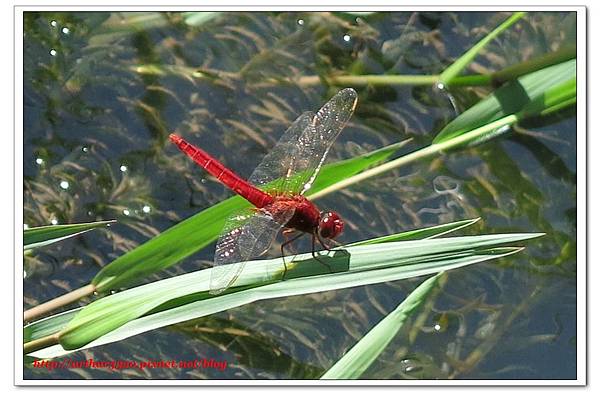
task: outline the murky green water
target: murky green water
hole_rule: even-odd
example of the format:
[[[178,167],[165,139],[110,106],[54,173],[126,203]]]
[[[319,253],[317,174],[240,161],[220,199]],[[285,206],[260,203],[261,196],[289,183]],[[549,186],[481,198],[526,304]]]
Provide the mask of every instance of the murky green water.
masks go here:
[[[118,219],[118,225],[55,244],[26,257],[24,285],[26,309],[88,283],[102,266],[185,218],[230,196],[229,192],[182,156],[167,140],[168,132],[177,131],[247,177],[290,123],[303,111],[317,109],[340,87],[328,87],[322,78],[334,74],[436,74],[507,17],[507,13],[382,13],[360,17],[339,13],[227,13],[223,14],[89,13],[26,13],[24,39],[24,216],[27,226]],[[334,208],[346,219],[345,242],[478,216],[483,219],[465,233],[546,232],[546,237],[525,243],[528,248],[518,255],[449,272],[449,280],[429,306],[402,331],[363,377],[374,379],[573,379],[576,375],[576,157],[576,118],[565,113],[549,122],[521,126],[519,132],[477,147],[417,163],[330,195],[317,203],[324,208]],[[378,321],[398,305],[423,278],[258,303],[70,355],[73,360],[192,360],[203,356],[229,362],[226,371],[165,369],[138,371],[25,369],[25,377],[32,379],[248,379],[317,378]],[[425,146],[448,121],[491,91],[490,87],[453,88],[449,97],[426,87],[360,87],[357,112],[329,155],[329,161],[345,158],[411,137],[415,138],[403,153]],[[575,42],[575,13],[532,13],[492,43],[472,66],[471,73],[491,72]],[[173,268],[144,281],[156,280],[209,266],[215,249],[212,244]]]

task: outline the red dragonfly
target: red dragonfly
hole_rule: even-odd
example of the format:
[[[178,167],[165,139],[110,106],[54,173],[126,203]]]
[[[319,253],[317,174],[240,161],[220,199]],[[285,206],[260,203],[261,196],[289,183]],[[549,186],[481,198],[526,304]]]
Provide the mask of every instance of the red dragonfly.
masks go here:
[[[307,112],[300,115],[282,136],[276,145],[255,170],[247,181],[230,170],[209,154],[189,143],[176,134],[171,134],[169,138],[179,149],[223,184],[251,203],[255,207],[229,215],[217,244],[210,282],[210,294],[219,294],[232,285],[239,276],[246,262],[262,255],[269,249],[276,237],[282,229],[287,241],[282,246],[283,257],[283,246],[305,233],[311,235],[314,255],[315,240],[328,249],[327,241],[333,239],[342,232],[344,224],[337,213],[321,211],[303,195],[310,188],[320,169],[331,146],[352,115],[357,103],[357,94],[352,88],[346,88],[337,93],[317,113]],[[287,236],[294,232],[301,232],[288,241]]]

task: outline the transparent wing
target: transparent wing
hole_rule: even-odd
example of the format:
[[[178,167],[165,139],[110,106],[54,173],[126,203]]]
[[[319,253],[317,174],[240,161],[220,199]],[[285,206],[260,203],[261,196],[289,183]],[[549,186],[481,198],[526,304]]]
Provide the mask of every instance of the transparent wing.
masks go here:
[[[248,180],[253,185],[259,187],[263,187],[268,184],[272,184],[268,187],[268,190],[279,192],[288,173],[293,167],[294,160],[292,155],[297,151],[297,146],[301,136],[307,128],[313,128],[314,112],[309,111],[300,115],[284,133],[276,144],[252,173]],[[274,180],[280,180],[273,185]]]
[[[357,104],[357,94],[355,90],[351,88],[347,88],[340,91],[325,104],[317,113],[314,122],[314,130],[309,129],[300,137],[299,156],[297,156],[295,173],[303,175],[298,181],[290,181],[295,184],[288,189],[296,191],[299,187],[301,195],[309,189],[317,175],[331,147],[351,117]]]
[[[269,249],[278,233],[291,218],[294,212],[294,208],[272,214],[263,209],[249,209],[238,212],[228,218],[220,238],[217,243],[214,261],[214,266],[211,272],[210,289],[210,294],[219,294],[232,285],[241,273],[247,261],[261,256]]]
[[[339,92],[324,105],[317,113],[307,112],[298,117],[283,135],[276,145],[255,170],[248,181],[255,186],[264,188],[269,183],[268,189],[285,194],[295,194],[302,193],[309,188],[316,176],[331,146],[351,116],[356,105],[357,95],[353,89],[347,88]],[[218,294],[233,284],[240,274],[247,261],[258,257],[265,253],[272,244],[278,233],[292,217],[295,209],[291,208],[284,211],[279,209],[277,214],[272,214],[263,209],[256,209],[232,215],[227,221],[217,245],[215,256],[215,266],[211,273],[210,289],[212,294]]]
[[[257,187],[281,178],[277,183],[269,187],[270,190],[285,194],[293,194],[304,193],[310,186],[314,180],[331,146],[353,113],[357,100],[357,94],[353,89],[347,88],[340,91],[325,104],[317,113],[307,112],[301,115],[283,135],[277,144],[256,169],[248,180]]]

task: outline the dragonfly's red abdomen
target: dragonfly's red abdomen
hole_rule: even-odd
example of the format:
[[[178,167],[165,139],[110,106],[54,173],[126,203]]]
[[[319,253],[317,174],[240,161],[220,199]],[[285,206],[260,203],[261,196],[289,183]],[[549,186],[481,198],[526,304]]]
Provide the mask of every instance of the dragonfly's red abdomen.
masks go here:
[[[273,197],[265,192],[250,184],[245,180],[230,170],[216,159],[201,149],[191,144],[176,134],[170,134],[168,138],[183,152],[195,162],[216,178],[226,186],[244,198],[256,207],[261,208],[273,202]]]

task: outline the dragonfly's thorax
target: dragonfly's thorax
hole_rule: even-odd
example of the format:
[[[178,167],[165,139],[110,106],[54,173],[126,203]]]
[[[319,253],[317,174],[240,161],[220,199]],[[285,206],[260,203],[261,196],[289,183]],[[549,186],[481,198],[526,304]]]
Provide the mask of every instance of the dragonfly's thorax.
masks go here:
[[[296,195],[292,196],[275,196],[273,203],[264,208],[275,213],[281,210],[286,210],[290,208],[294,208],[294,213],[289,221],[287,222],[286,227],[307,233],[314,233],[318,228],[320,220],[320,211],[314,204],[305,197],[301,195]]]

